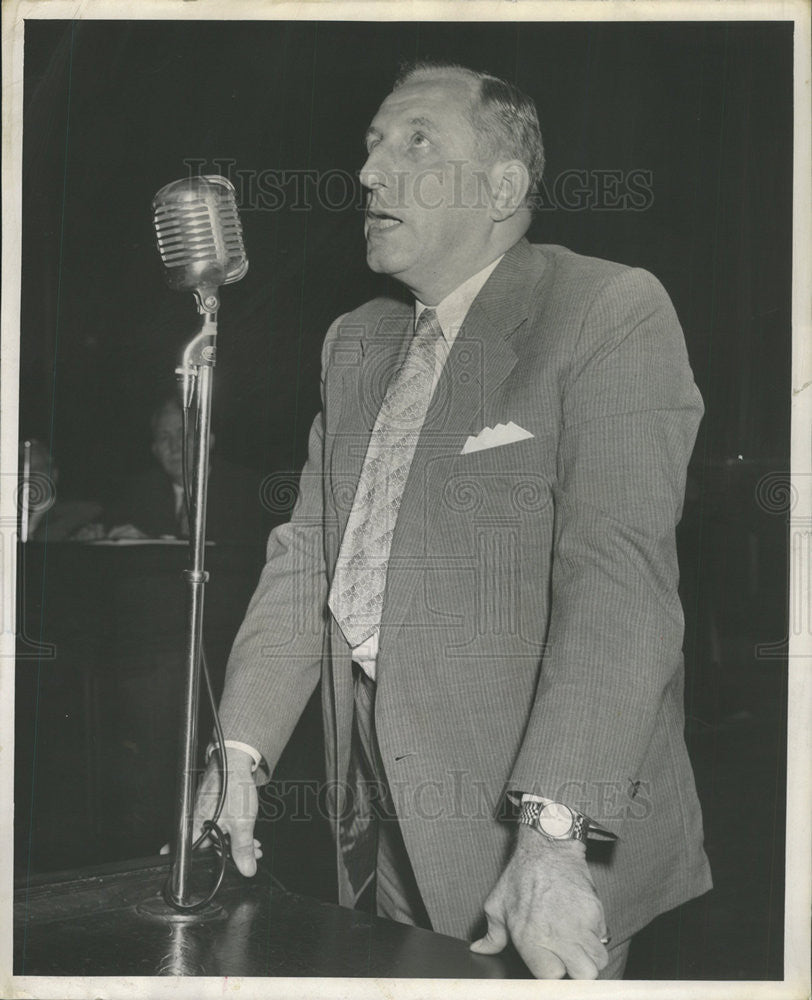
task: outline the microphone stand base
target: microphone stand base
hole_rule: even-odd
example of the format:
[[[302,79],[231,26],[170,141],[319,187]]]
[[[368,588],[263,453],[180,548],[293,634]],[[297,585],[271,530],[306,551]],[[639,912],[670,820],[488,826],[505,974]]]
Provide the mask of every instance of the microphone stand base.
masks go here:
[[[221,919],[226,916],[225,909],[219,904],[212,902],[205,907],[198,911],[188,913],[176,910],[168,904],[160,893],[135,905],[134,909],[137,914],[151,919],[169,923],[198,923]]]

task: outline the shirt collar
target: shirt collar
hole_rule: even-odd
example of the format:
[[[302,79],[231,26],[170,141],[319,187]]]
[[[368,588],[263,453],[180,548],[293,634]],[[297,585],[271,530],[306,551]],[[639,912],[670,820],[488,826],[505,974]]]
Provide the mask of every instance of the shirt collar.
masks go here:
[[[473,301],[504,255],[503,254],[467,279],[449,294],[434,307],[444,338],[449,346],[453,343]],[[419,300],[415,298],[415,324],[427,306]]]

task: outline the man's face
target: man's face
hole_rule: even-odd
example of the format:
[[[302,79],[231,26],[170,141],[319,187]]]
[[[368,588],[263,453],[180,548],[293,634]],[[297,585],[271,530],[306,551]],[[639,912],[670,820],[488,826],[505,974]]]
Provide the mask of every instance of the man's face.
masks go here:
[[[453,74],[439,74],[411,80],[387,97],[372,121],[366,136],[368,156],[359,177],[368,191],[365,230],[369,268],[396,277],[429,306],[488,262],[487,243],[492,227],[486,181],[487,169],[476,152],[476,136],[467,114],[475,97],[474,83]]]
[[[167,406],[163,410],[155,423],[152,450],[155,457],[169,478],[178,485],[182,484],[182,454],[183,434],[181,413],[178,407]]]

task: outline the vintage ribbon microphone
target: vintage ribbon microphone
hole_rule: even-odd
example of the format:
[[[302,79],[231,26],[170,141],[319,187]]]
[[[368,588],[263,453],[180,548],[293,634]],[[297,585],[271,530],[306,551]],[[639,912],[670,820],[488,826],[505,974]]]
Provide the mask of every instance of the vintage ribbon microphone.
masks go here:
[[[159,190],[152,203],[155,232],[168,286],[176,291],[193,291],[203,326],[184,349],[176,374],[180,382],[185,426],[189,412],[196,413],[191,486],[184,482],[189,517],[191,568],[183,572],[188,585],[183,713],[177,780],[178,784],[173,861],[164,896],[167,903],[180,912],[200,911],[208,899],[195,904],[191,898],[191,863],[197,741],[197,719],[200,687],[204,586],[208,578],[204,565],[207,489],[213,372],[216,358],[217,313],[220,305],[218,287],[238,281],[247,272],[248,264],[233,185],[225,178],[217,175],[200,175],[173,182]],[[188,455],[184,439],[184,463]]]

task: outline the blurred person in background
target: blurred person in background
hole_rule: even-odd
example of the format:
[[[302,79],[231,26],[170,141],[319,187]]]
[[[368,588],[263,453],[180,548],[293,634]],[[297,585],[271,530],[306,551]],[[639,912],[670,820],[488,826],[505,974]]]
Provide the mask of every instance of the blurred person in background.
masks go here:
[[[110,508],[105,517],[109,538],[189,538],[188,514],[183,494],[183,426],[181,406],[176,396],[163,398],[150,415],[152,466],[145,472],[132,478],[122,493]],[[214,453],[214,434],[210,438],[210,454],[206,534],[208,539],[219,542],[264,543],[266,531],[265,514],[261,494],[261,475],[227,461]],[[192,474],[192,457],[189,453],[189,474]]]

